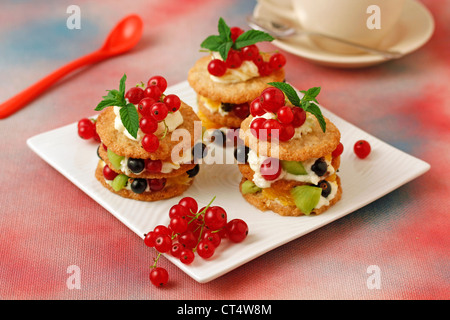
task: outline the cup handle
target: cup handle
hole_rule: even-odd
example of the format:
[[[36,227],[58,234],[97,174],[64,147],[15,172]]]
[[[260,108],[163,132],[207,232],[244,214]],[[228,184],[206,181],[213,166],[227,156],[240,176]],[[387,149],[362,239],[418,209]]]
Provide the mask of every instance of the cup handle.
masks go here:
[[[259,4],[268,10],[277,15],[283,18],[286,18],[293,21],[297,21],[297,18],[291,6],[291,1],[287,1],[288,4],[289,2],[289,6],[284,6],[279,4],[279,2],[276,4],[272,3],[275,1],[265,0],[257,0],[258,4]]]

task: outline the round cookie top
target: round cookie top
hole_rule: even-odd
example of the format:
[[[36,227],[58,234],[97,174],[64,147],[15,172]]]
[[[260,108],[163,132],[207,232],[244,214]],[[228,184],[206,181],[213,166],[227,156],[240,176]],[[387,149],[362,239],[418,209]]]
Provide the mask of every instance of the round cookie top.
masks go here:
[[[340,132],[336,126],[328,119],[324,118],[326,122],[326,130],[324,133],[315,117],[312,127],[312,131],[298,138],[294,138],[287,141],[277,141],[273,143],[257,139],[251,132],[250,126],[253,116],[250,116],[241,123],[240,137],[249,148],[257,152],[257,154],[269,157],[275,157],[281,160],[298,161],[304,161],[313,158],[319,158],[331,154],[336,148],[340,141]]]
[[[116,154],[132,158],[148,159],[157,160],[157,159],[164,160],[171,158],[172,150],[176,147],[176,151],[189,150],[191,153],[191,148],[197,140],[201,138],[201,124],[200,120],[192,108],[182,101],[179,111],[183,117],[183,123],[173,131],[166,134],[164,138],[157,136],[160,140],[158,149],[152,153],[147,152],[142,146],[140,141],[131,140],[122,133],[115,129],[114,124],[116,116],[112,107],[105,108],[98,116],[96,124],[97,131],[102,142]],[[198,122],[199,130],[194,130],[195,122]]]
[[[246,81],[234,83],[224,83],[214,82],[211,78],[207,68],[208,64],[211,60],[211,56],[204,56],[197,61],[193,67],[189,70],[188,77],[188,81],[190,85],[198,94],[206,97],[214,101],[236,104],[250,102],[260,95],[260,94],[265,88],[269,87],[268,82],[282,82],[285,77],[285,73],[284,68],[274,70],[269,76],[261,76],[250,79]],[[271,55],[265,54],[263,56],[264,60],[268,60]]]

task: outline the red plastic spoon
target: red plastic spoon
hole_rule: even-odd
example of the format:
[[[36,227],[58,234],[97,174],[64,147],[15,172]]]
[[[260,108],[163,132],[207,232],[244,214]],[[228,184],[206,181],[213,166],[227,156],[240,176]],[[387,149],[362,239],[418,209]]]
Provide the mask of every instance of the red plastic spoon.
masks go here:
[[[98,62],[113,56],[126,52],[135,46],[139,41],[142,35],[143,29],[143,22],[139,16],[133,14],[126,17],[119,22],[110,33],[102,47],[98,50],[75,60],[60,68],[29,87],[20,93],[6,101],[0,105],[0,119],[5,118],[24,107],[24,106],[42,93],[56,82],[71,72],[81,67]]]

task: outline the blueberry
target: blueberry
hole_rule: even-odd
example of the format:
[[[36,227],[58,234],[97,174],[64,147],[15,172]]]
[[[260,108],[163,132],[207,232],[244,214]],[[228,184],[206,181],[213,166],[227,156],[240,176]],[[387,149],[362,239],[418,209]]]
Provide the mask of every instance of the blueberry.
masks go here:
[[[139,194],[144,192],[146,190],[147,186],[147,180],[145,179],[133,179],[133,181],[131,184],[131,190],[134,192]]]
[[[327,171],[327,163],[322,158],[318,158],[320,159],[317,159],[313,165],[312,164],[311,170],[319,176],[323,176]]]
[[[187,171],[185,172],[188,174],[189,178],[192,178],[196,176],[199,172],[200,167],[198,163],[194,168]]]
[[[127,162],[127,165],[130,170],[134,173],[137,174],[142,172],[145,168],[145,160],[141,159],[129,158]]]
[[[195,163],[199,162],[196,160],[204,158],[207,154],[207,152],[205,152],[207,148],[205,144],[200,142],[196,144],[195,144],[192,150],[193,160],[194,158],[194,163]]]
[[[226,137],[225,133],[221,130],[219,129],[215,129],[212,134],[212,142],[218,145],[220,145],[224,146],[226,143]]]
[[[318,187],[320,187],[322,190],[321,195],[326,198],[327,197],[328,197],[332,190],[331,186],[329,182],[325,180],[323,180],[319,182]]]
[[[243,145],[239,145],[235,148],[234,152],[234,156],[238,163],[247,163],[248,159],[248,154],[250,150],[247,146]]]

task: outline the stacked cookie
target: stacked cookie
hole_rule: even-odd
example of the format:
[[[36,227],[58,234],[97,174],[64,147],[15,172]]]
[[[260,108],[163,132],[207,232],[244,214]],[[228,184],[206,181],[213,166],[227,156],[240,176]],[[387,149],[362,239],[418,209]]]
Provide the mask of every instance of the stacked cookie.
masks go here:
[[[150,99],[156,100],[151,104],[145,105],[150,94],[145,95],[153,90],[145,90],[154,84],[149,81],[148,86],[140,89],[145,93],[132,95],[122,92],[126,98],[123,106],[112,105],[108,106],[103,106],[96,122],[97,131],[101,141],[98,151],[99,160],[95,175],[102,185],[114,193],[126,198],[145,201],[153,201],[175,197],[181,194],[190,187],[195,176],[199,171],[199,165],[193,162],[193,149],[196,142],[200,139],[195,132],[194,125],[199,119],[191,107],[171,95],[164,95],[166,84],[162,86],[157,94]],[[136,119],[138,128],[134,133],[129,119]],[[130,114],[124,118],[122,108],[126,108]],[[172,105],[168,96],[180,102]],[[151,107],[158,103],[158,108]],[[163,118],[160,113],[165,113]]]
[[[246,200],[260,210],[271,210],[283,216],[296,216],[322,213],[337,202],[341,198],[342,192],[340,179],[337,174],[340,164],[340,132],[331,121],[320,114],[305,112],[302,108],[283,101],[283,107],[288,107],[292,110],[298,110],[300,116],[289,117],[281,116],[280,108],[258,115],[251,115],[241,123],[240,137],[244,141],[244,145],[238,147],[237,152],[239,164],[239,169],[243,177],[240,184],[240,190]],[[282,130],[293,131],[289,139],[279,138],[286,134]],[[269,132],[274,128],[282,133]],[[284,120],[277,126],[274,121]],[[291,118],[291,122],[284,121]],[[290,126],[295,127],[287,129]]]
[[[267,85],[270,81],[283,81],[285,76],[284,68],[285,60],[284,56],[279,53],[272,54],[261,53],[255,43],[261,41],[270,41],[274,39],[267,34],[254,30],[250,30],[246,32],[238,27],[229,28],[221,18],[218,27],[220,34],[208,37],[201,46],[206,49],[210,50],[210,54],[199,59],[188,73],[188,81],[190,85],[198,95],[198,115],[207,129],[223,129],[230,128],[235,129],[239,128],[241,123],[250,113],[251,103]],[[221,51],[218,44],[229,41],[228,51]],[[245,43],[240,39],[247,39]]]

